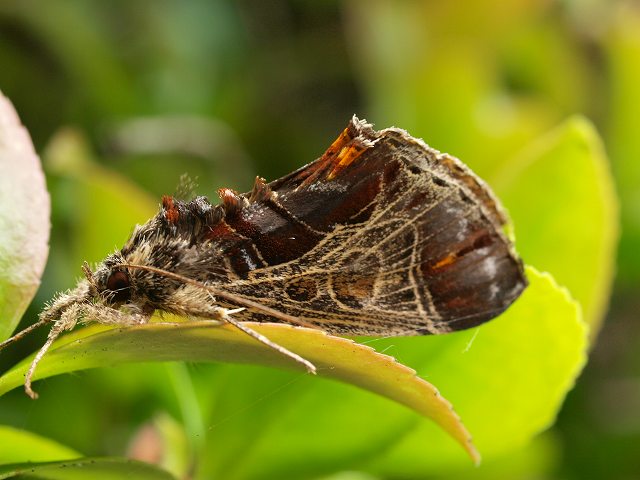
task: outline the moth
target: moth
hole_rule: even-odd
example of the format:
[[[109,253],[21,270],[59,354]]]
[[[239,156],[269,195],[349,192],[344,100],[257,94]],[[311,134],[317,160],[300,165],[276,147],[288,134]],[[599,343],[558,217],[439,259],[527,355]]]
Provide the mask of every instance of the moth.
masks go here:
[[[40,315],[38,322],[0,345],[11,343],[41,324],[53,324],[46,342],[36,355],[25,377],[25,393],[36,399],[31,383],[37,365],[59,335],[80,323],[95,322],[125,326],[146,323],[155,311],[227,322],[315,372],[315,365],[249,328],[244,322],[280,322],[320,329],[331,334],[381,336],[442,334],[473,327],[492,319],[507,309],[528,286],[522,263],[503,230],[507,217],[489,187],[458,159],[435,150],[398,128],[375,131],[370,124],[355,117],[319,159],[269,184],[258,176],[251,191],[240,195],[227,187],[218,191],[222,203],[213,206],[203,195],[187,201],[164,195],[159,212],[145,224],[137,226],[124,246],[104,259],[93,272],[85,262],[84,277],[74,289],[57,296]]]

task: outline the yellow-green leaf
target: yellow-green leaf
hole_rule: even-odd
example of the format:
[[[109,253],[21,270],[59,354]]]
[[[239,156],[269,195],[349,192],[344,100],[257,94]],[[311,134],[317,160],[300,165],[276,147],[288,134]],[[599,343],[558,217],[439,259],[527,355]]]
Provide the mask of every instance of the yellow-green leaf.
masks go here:
[[[170,474],[152,465],[128,459],[112,458],[84,458],[76,460],[50,463],[30,463],[0,466],[0,479],[17,478],[36,478],[42,480],[112,480],[125,478],[131,480],[176,480]]]
[[[68,447],[62,445],[55,441],[24,430],[20,430],[9,426],[0,425],[0,461],[0,465],[33,462],[42,462],[66,460],[81,457],[81,454]]]
[[[585,362],[588,345],[586,328],[581,319],[579,305],[547,274],[541,274],[527,267],[530,285],[521,298],[505,314],[475,330],[434,338],[432,344],[421,351],[403,345],[404,338],[392,341],[398,348],[390,352],[399,355],[437,386],[453,403],[473,434],[474,442],[484,457],[494,458],[522,447],[534,436],[552,425],[567,392],[571,389]],[[372,471],[400,477],[414,475],[418,472],[425,476],[460,465],[458,452],[430,425],[424,423],[419,425],[388,451],[374,459],[369,467]]]
[[[297,364],[229,325],[216,325],[211,322],[154,323],[127,328],[115,328],[96,325],[80,329],[57,342],[38,367],[36,379],[82,369],[116,365],[128,362],[153,361],[217,361],[262,364],[272,366],[296,368]],[[377,353],[371,348],[340,337],[334,337],[317,330],[278,324],[246,324],[276,343],[292,350],[315,364],[320,375],[346,382],[382,395],[406,406],[433,420],[465,448],[474,461],[480,460],[469,435],[447,400],[442,397],[434,386],[415,375],[415,371],[397,362],[391,357]],[[29,357],[0,378],[0,395],[21,384],[32,357]]]
[[[574,117],[536,142],[506,167],[493,183],[509,212],[515,227],[518,250],[526,262],[553,274],[558,283],[568,288],[574,298],[579,301],[583,309],[585,320],[592,329],[597,330],[606,309],[613,279],[616,246],[618,237],[618,206],[607,158],[597,131],[586,118]]]

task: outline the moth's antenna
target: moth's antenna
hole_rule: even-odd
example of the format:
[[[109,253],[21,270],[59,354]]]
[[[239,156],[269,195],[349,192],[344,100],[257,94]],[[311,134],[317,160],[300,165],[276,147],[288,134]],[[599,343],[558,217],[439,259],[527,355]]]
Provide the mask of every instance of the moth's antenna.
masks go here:
[[[89,262],[84,261],[82,266],[82,270],[85,276],[89,286],[89,293],[93,295],[97,295],[97,288],[93,273],[88,263]]]
[[[20,340],[32,331],[50,322],[50,319],[42,319],[37,322],[22,330],[14,335],[8,339],[0,343],[0,351],[9,345],[16,342]]]
[[[194,285],[207,291],[214,295],[236,303],[245,307],[254,308],[274,317],[285,321],[294,324],[307,327],[312,327],[312,325],[296,317],[289,315],[243,297],[228,292],[224,292],[198,281],[169,271],[149,266],[129,264],[123,263],[118,266],[129,268],[144,270],[162,275],[166,277],[176,279],[188,284]],[[305,366],[308,372],[316,375],[316,367],[311,362],[281,346],[271,341],[266,337],[226,315],[224,313],[221,317],[222,320],[229,323],[250,336],[271,348]]]

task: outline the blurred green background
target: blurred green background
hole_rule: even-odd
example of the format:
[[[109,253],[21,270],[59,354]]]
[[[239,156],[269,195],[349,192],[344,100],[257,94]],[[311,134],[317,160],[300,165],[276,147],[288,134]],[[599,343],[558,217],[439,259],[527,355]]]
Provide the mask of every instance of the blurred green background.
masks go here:
[[[530,451],[491,468],[484,478],[640,478],[640,470],[640,307],[640,138],[640,3],[631,1],[581,0],[532,0],[469,2],[425,1],[162,1],[4,1],[0,3],[0,90],[11,99],[43,159],[53,203],[51,253],[43,284],[22,325],[30,324],[46,299],[75,283],[82,260],[97,261],[125,239],[135,221],[145,221],[161,194],[174,192],[182,172],[198,178],[198,192],[214,198],[217,187],[248,191],[256,174],[272,180],[318,157],[355,112],[380,128],[395,125],[406,129],[437,149],[455,154],[491,183],[499,181],[503,167],[524,148],[577,112],[591,120],[602,136],[617,184],[621,224],[616,280],[608,312],[586,368],[566,402],[555,427]],[[42,393],[56,391],[46,405],[25,409],[21,391],[5,396],[1,422],[41,432],[90,455],[123,454],[130,439],[145,432],[143,424],[153,416],[155,429],[180,438],[180,430],[163,411],[188,411],[189,399],[176,401],[171,391],[182,382],[195,382],[180,368],[144,365],[87,374],[81,383],[67,375],[42,384]],[[14,348],[0,358],[3,369],[38,347],[43,333]],[[72,430],[54,422],[71,408],[74,420]],[[191,374],[207,383],[210,365],[192,367]],[[540,192],[553,194],[553,186],[541,181]],[[346,473],[331,478],[371,478]],[[199,429],[196,420],[186,430]],[[104,403],[105,391],[114,392]],[[482,470],[467,474],[483,477]]]

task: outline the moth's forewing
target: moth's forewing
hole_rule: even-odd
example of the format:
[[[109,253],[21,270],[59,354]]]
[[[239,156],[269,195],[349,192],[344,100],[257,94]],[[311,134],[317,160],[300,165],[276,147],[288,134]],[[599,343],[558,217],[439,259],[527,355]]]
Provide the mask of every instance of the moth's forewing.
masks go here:
[[[455,158],[439,153],[399,129],[391,129],[375,132],[367,125],[354,119],[323,157],[291,174],[269,184],[276,196],[253,202],[229,215],[215,228],[227,244],[228,265],[233,277],[225,288],[335,333],[374,335],[441,333],[475,326],[501,313],[517,298],[526,286],[522,264],[502,230],[504,216],[488,187]],[[246,319],[273,320],[257,312],[245,311]]]

